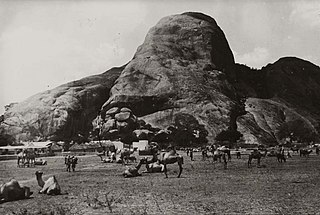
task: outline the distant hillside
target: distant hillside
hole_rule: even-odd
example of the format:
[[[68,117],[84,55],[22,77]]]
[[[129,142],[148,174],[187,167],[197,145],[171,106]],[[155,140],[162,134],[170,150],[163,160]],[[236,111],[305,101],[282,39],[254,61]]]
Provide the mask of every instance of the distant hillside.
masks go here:
[[[242,65],[238,65],[236,88],[240,91],[243,96],[247,97],[246,104],[247,115],[241,116],[238,120],[243,133],[250,134],[255,141],[259,136],[258,134],[266,132],[272,137],[272,141],[277,140],[278,142],[285,137],[290,136],[301,142],[319,142],[320,122],[320,68],[312,63],[293,57],[280,58],[277,62],[276,62],[265,67],[260,70],[252,70]],[[262,135],[263,140],[259,141],[263,143],[268,135]],[[253,118],[256,124],[252,126]]]

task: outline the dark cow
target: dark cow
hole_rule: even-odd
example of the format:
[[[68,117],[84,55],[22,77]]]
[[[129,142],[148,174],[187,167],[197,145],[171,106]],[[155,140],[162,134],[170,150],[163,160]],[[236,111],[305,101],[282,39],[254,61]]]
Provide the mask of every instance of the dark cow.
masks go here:
[[[312,153],[312,150],[304,149],[300,149],[300,158],[301,156],[305,157],[309,157],[309,154]]]

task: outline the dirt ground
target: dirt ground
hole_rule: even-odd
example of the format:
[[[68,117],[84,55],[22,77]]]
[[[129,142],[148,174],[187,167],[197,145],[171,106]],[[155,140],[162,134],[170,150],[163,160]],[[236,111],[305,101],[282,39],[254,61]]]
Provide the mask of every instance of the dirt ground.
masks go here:
[[[195,161],[191,161],[184,152],[180,152],[185,158],[183,174],[181,178],[176,178],[178,171],[178,166],[174,164],[168,166],[169,179],[166,179],[163,173],[145,173],[141,177],[131,178],[123,178],[121,174],[126,168],[120,164],[113,164],[101,163],[97,156],[85,156],[79,157],[79,163],[75,172],[66,172],[63,157],[55,157],[45,158],[48,162],[48,166],[38,166],[31,168],[16,168],[16,161],[0,161],[0,183],[6,182],[13,178],[17,179],[23,185],[30,186],[34,193],[30,199],[0,204],[0,214],[54,214],[58,215],[67,214],[210,214],[320,214],[320,206],[319,202],[320,196],[320,156],[312,155],[308,158],[300,157],[296,154],[285,163],[278,163],[274,157],[263,158],[262,162],[263,168],[257,168],[255,159],[253,168],[247,168],[247,155],[237,160],[234,155],[232,160],[228,165],[228,169],[224,171],[222,163],[214,164],[210,161],[202,161],[200,153],[195,153]],[[44,171],[44,180],[52,175],[56,176],[62,189],[63,195],[53,196],[38,194],[39,189],[34,174],[38,170]],[[145,170],[144,166],[140,169]]]

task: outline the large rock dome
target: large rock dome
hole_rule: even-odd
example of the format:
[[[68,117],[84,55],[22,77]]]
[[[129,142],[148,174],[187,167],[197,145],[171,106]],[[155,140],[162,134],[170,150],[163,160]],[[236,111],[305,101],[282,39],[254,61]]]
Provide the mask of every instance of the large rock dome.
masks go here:
[[[232,71],[235,63],[232,52],[223,32],[212,17],[199,13],[186,13],[179,15],[168,16],[162,19],[149,31],[143,44],[139,47],[132,60],[125,68],[112,88],[109,100],[104,105],[101,111],[105,112],[113,106],[129,106],[137,116],[142,116],[155,126],[163,126],[170,124],[174,119],[176,114],[187,113],[195,117],[201,123],[206,125],[211,134],[215,134],[219,131],[228,127],[230,122],[230,113],[235,95],[232,87],[227,81],[227,73]]]

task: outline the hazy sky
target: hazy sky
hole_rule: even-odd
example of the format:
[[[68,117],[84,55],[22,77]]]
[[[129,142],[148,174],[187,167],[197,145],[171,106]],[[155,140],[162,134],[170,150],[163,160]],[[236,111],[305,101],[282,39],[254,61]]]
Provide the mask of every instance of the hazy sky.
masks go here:
[[[308,60],[320,66],[320,1],[316,0],[295,1],[275,0],[243,0],[212,0],[202,1],[162,0],[127,1],[123,0],[91,1],[0,1],[0,115],[4,110],[4,105],[14,102],[19,102],[39,92],[56,87],[61,84],[94,74],[99,74],[115,66],[120,66],[128,62],[133,56],[138,46],[142,44],[149,29],[157,23],[163,16],[191,11],[203,12],[213,17],[224,32],[237,62],[245,64],[251,67],[259,68],[284,56],[294,56]]]

